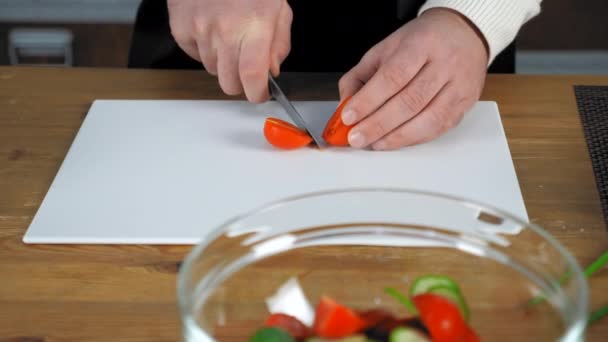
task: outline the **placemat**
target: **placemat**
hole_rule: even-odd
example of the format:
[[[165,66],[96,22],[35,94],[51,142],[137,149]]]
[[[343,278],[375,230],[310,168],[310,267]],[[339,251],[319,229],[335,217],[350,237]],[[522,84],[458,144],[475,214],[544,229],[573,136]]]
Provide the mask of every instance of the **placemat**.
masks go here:
[[[608,86],[594,86],[578,85],[574,87],[578,110],[580,114],[586,140],[590,155],[598,189],[605,221],[608,222]]]

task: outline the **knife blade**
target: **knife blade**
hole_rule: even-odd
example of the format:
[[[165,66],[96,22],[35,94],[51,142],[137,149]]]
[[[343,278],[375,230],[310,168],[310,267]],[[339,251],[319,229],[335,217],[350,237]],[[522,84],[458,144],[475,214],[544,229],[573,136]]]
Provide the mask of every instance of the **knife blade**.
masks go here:
[[[318,147],[321,148],[325,146],[325,143],[322,137],[315,133],[313,130],[309,129],[306,123],[302,117],[296,109],[288,99],[276,81],[273,77],[271,73],[269,73],[269,87],[271,96],[280,104],[297,127],[307,132],[312,138]]]

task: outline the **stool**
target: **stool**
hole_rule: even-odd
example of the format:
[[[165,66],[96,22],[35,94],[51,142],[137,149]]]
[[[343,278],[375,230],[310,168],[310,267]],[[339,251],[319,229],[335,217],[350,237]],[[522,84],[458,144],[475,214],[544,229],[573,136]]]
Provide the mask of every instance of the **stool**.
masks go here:
[[[69,30],[57,28],[15,28],[10,31],[9,36],[9,48],[8,46],[9,60],[11,65],[28,65],[22,60],[30,58],[43,58],[47,57],[56,58],[63,58],[63,63],[52,63],[48,62],[43,64],[50,65],[57,65],[72,66],[73,62],[73,53],[72,49],[73,35]]]

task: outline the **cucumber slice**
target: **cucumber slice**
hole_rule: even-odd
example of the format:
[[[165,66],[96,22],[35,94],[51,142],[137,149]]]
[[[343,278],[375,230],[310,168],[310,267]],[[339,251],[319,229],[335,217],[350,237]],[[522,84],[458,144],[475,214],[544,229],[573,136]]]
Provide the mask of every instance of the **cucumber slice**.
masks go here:
[[[403,327],[396,327],[391,333],[389,337],[389,342],[429,342],[431,341],[418,331],[415,329]]]
[[[290,334],[283,330],[276,328],[271,327],[267,327],[259,330],[251,337],[250,342],[295,342],[295,340]]]
[[[467,304],[465,300],[460,291],[456,290],[452,288],[439,285],[441,286],[435,286],[430,288],[426,293],[430,293],[438,295],[443,297],[447,299],[456,305],[461,313],[463,318],[467,323],[469,320],[469,309]]]
[[[410,288],[410,294],[412,297],[419,294],[426,293],[430,288],[435,287],[441,286],[445,287],[450,288],[459,293],[460,293],[460,289],[457,283],[452,279],[446,276],[438,275],[426,275],[428,276],[423,276],[416,279]]]

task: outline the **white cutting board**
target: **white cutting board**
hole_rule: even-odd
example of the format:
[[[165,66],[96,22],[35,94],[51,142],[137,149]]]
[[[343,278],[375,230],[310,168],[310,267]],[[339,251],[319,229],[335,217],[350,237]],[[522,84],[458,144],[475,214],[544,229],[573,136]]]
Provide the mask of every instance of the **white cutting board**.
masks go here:
[[[45,198],[24,237],[25,243],[112,243],[195,244],[205,234],[231,217],[285,197],[310,192],[343,188],[377,187],[406,188],[446,193],[480,201],[505,210],[523,219],[528,219],[497,107],[494,102],[479,102],[455,129],[433,142],[396,151],[378,152],[334,147],[323,151],[308,148],[292,151],[280,151],[267,144],[262,133],[264,118],[270,116],[285,117],[275,102],[256,105],[243,101],[167,100],[98,100],[93,104]],[[338,105],[335,101],[305,101],[293,103],[307,120],[322,124]]]

